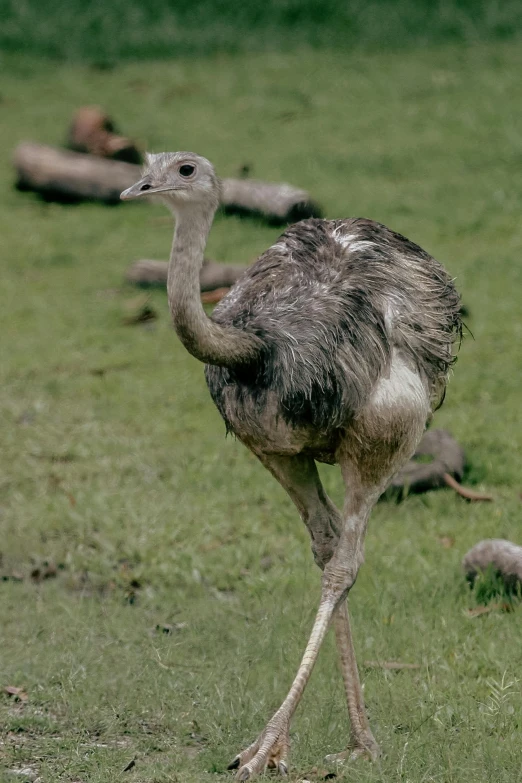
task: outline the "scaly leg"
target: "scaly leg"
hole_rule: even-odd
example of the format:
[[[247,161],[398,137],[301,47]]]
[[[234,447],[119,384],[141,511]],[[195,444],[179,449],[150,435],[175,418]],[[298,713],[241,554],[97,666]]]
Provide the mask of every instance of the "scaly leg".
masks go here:
[[[239,769],[238,780],[246,780],[266,767],[274,768],[284,775],[288,771],[289,735],[290,721],[309,678],[321,644],[330,622],[335,606],[332,596],[328,594],[322,597],[310,639],[296,677],[286,699],[256,741],[236,757],[229,768]],[[314,460],[310,457],[299,455],[288,457],[277,455],[268,456],[261,453],[257,456],[288,493],[295,504],[311,535],[313,552],[317,563],[322,567],[331,557],[338,540],[337,524],[340,524],[340,514],[324,492]]]
[[[362,560],[362,539],[369,510],[364,502],[348,509],[349,517],[342,522],[341,516],[324,492],[313,459],[301,455],[289,457],[259,455],[261,460],[288,492],[299,510],[312,538],[312,547],[316,561],[323,570],[321,601],[310,638],[294,681],[286,698],[257,740],[235,758],[229,768],[238,769],[237,779],[244,781],[263,771],[267,767],[274,767],[284,774],[287,770],[288,736],[290,722],[311,674],[322,642],[336,610],[355,580],[358,568]]]
[[[294,681],[285,700],[269,722],[259,738],[235,758],[229,768],[239,768],[237,779],[244,782],[264,770],[268,765],[276,767],[281,774],[287,773],[288,734],[290,722],[312,672],[321,644],[328,629],[336,604],[334,597],[323,593],[310,638]]]
[[[359,564],[363,561],[362,547],[367,520],[371,509],[395,472],[410,456],[422,434],[426,417],[426,411],[421,405],[418,410],[412,409],[396,421],[394,435],[400,445],[394,444],[393,437],[388,441],[381,436],[391,429],[386,416],[377,408],[366,423],[359,421],[358,426],[363,426],[361,437],[347,440],[341,445],[337,453],[346,490],[343,516],[348,522],[348,527],[343,528],[343,537],[349,536],[349,520],[362,512],[364,521],[356,536],[360,545]],[[338,605],[334,620],[336,638],[351,725],[351,734],[348,748],[343,752],[326,756],[329,762],[366,756],[373,760],[379,756],[379,748],[371,731],[365,708],[352,639],[347,602],[343,601]]]
[[[337,645],[341,663],[341,668],[347,701],[351,727],[351,736],[347,751],[335,754],[331,754],[326,757],[327,762],[341,761],[348,758],[354,759],[360,756],[366,756],[374,761],[379,756],[379,748],[371,731],[365,708],[363,694],[359,677],[353,644],[347,602],[343,601],[339,605],[334,616],[334,625]]]

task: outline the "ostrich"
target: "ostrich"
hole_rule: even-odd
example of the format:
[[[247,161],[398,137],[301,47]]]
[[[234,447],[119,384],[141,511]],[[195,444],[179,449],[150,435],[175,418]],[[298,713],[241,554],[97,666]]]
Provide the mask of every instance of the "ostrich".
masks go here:
[[[284,775],[288,769],[289,727],[331,622],[334,626],[351,727],[347,750],[326,758],[332,762],[362,755],[375,759],[379,751],[367,718],[356,663],[346,599],[363,561],[363,543],[370,511],[394,474],[411,456],[435,407],[441,403],[453,356],[452,345],[461,332],[459,295],[444,268],[420,247],[377,222],[362,218],[335,220],[309,219],[293,225],[245,272],[208,318],[200,302],[199,275],[206,242],[220,198],[220,185],[210,161],[192,152],[148,154],[142,179],[120,195],[122,199],[157,197],[174,213],[175,229],[168,274],[168,300],[175,330],[188,351],[205,364],[207,387],[228,429],[253,452],[290,495],[311,536],[313,556],[322,573],[320,603],[306,649],[288,694],[257,739],[231,762],[229,769],[237,769],[237,780],[246,781],[270,766]],[[346,493],[343,510],[338,510],[323,489],[315,461],[340,465]]]

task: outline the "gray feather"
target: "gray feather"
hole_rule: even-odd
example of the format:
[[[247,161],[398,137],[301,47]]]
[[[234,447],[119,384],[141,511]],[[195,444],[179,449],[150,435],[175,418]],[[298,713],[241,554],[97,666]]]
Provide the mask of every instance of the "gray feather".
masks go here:
[[[451,279],[440,263],[408,239],[369,219],[330,220],[308,220],[291,226],[243,275],[216,308],[212,317],[218,324],[231,325],[261,337],[267,349],[254,366],[239,369],[207,366],[206,377],[210,392],[229,429],[235,430],[229,412],[235,405],[235,417],[246,417],[251,404],[262,407],[271,391],[277,397],[280,415],[292,426],[310,425],[326,433],[346,425],[365,406],[378,379],[386,373],[393,349],[397,349],[410,365],[418,370],[427,383],[434,405],[440,400],[453,358],[452,344],[461,334],[460,299]]]

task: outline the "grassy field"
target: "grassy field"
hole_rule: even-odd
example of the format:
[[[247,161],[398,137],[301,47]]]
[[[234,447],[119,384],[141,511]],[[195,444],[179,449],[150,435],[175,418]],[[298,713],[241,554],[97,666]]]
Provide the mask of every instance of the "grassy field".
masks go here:
[[[468,42],[520,39],[522,31],[522,7],[519,0],[347,0],[207,0],[154,0],[153,4],[138,0],[91,0],[87,3],[77,0],[0,0],[0,49],[18,52],[22,51],[61,60],[91,62],[107,68],[124,58],[169,58],[185,55],[207,56],[218,52],[287,51],[303,45],[354,50],[407,47],[446,42]]]
[[[21,139],[60,144],[74,108],[85,103],[103,104],[127,132],[153,149],[193,149],[211,158],[225,177],[250,162],[257,176],[308,187],[330,217],[362,215],[377,219],[412,238],[446,263],[463,294],[474,338],[465,340],[437,426],[447,427],[465,446],[470,462],[466,483],[495,494],[495,503],[469,505],[447,490],[378,505],[368,532],[365,563],[351,597],[356,643],[372,725],[385,754],[378,764],[357,763],[337,777],[355,783],[514,783],[522,778],[520,612],[491,611],[473,619],[465,612],[482,599],[467,589],[458,564],[469,547],[486,536],[505,537],[520,543],[522,279],[522,50],[517,45],[494,43],[372,55],[319,52],[305,47],[292,53],[224,55],[170,62],[128,63],[104,72],[93,66],[51,64],[18,55],[1,55],[0,202],[2,451],[0,457],[0,685],[23,688],[21,701],[0,692],[0,779],[84,782],[195,783],[231,779],[225,765],[259,732],[291,682],[315,612],[320,586],[304,529],[285,493],[241,445],[224,438],[224,427],[208,396],[201,366],[184,352],[171,329],[164,292],[153,292],[151,302],[160,317],[151,324],[128,326],[121,319],[135,292],[121,283],[126,264],[139,257],[167,257],[172,225],[161,208],[136,203],[117,207],[51,205],[12,189],[11,151]],[[324,779],[323,755],[342,749],[347,739],[347,719],[333,642],[329,637],[293,725],[292,781]],[[208,255],[223,261],[247,262],[277,238],[278,230],[254,221],[219,216],[211,235]],[[393,673],[364,663],[391,660],[420,664],[420,669]],[[330,494],[340,501],[342,488],[335,468],[321,469]],[[56,565],[56,578],[43,579],[47,562]]]

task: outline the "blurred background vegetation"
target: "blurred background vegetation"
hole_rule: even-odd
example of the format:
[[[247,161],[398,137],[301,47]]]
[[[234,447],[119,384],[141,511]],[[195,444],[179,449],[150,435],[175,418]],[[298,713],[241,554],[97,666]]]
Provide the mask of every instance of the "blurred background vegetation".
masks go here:
[[[517,0],[306,0],[157,0],[150,2],[131,0],[0,0],[0,46],[6,51],[23,51],[58,59],[109,63],[125,58],[151,58],[214,54],[219,51],[287,50],[297,46],[332,47],[350,50],[380,47],[399,48],[445,42],[474,43],[479,41],[518,38],[522,27],[522,4]]]

